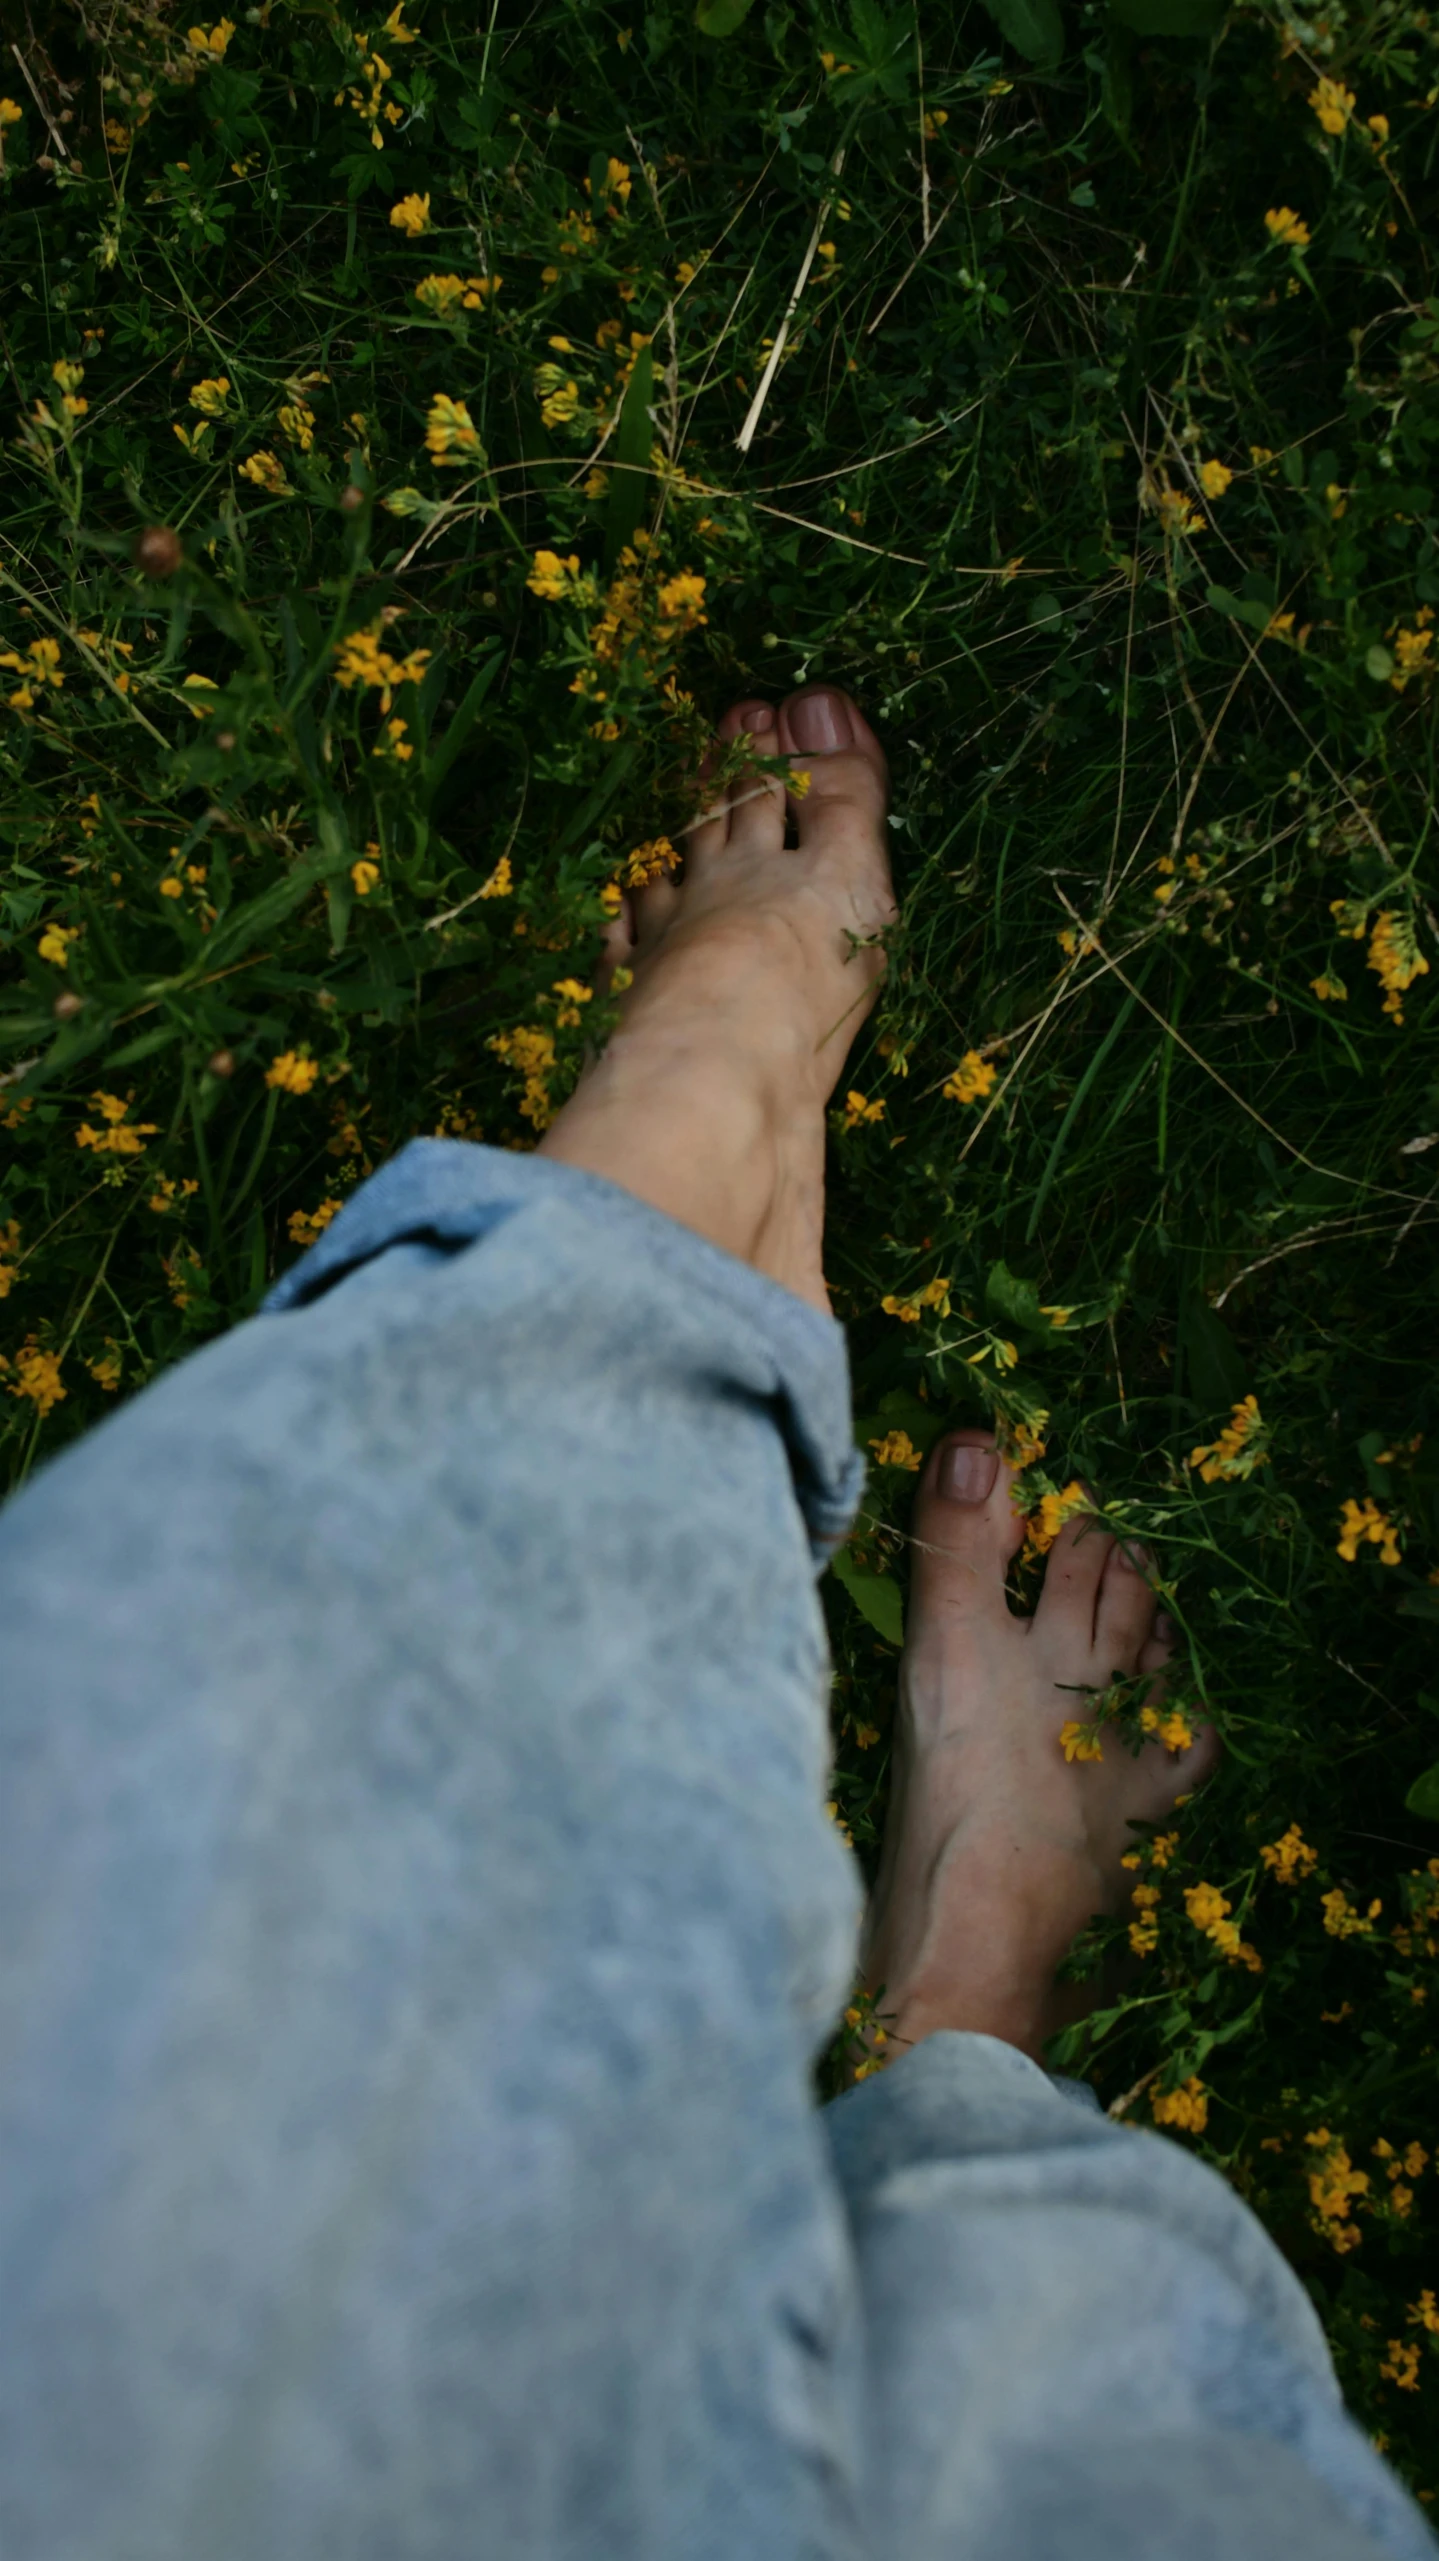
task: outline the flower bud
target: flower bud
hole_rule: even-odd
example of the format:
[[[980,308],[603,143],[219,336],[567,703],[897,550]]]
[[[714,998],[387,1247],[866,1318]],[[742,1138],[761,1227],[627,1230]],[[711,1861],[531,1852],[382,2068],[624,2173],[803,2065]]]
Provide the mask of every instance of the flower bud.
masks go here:
[[[150,578],[161,580],[170,578],[182,563],[183,554],[179,537],[172,529],[162,526],[148,526],[138,537],[133,550],[134,564]]]

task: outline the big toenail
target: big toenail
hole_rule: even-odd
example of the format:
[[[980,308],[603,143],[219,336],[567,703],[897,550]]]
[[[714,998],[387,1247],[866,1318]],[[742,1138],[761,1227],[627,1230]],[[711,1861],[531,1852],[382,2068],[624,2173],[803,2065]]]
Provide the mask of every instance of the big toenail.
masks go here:
[[[986,1501],[993,1490],[998,1470],[998,1458],[994,1449],[968,1444],[952,1444],[944,1451],[938,1475],[938,1490],[944,1499],[974,1505]]]
[[[805,753],[827,753],[848,748],[854,742],[847,704],[835,689],[823,687],[799,697],[790,707],[790,726],[797,747]]]

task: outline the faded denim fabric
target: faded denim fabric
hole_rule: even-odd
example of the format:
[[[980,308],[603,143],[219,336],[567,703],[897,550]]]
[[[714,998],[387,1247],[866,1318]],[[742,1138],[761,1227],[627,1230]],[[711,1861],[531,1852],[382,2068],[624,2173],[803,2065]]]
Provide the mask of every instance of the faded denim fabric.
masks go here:
[[[821,2116],[808,2071],[847,1988],[860,1893],[853,1864],[824,1812],[826,1651],[813,1577],[858,1497],[842,1336],[825,1318],[607,1183],[541,1159],[421,1141],[365,1186],[257,1317],[167,1376],[43,1473],[0,1519],[0,2054],[0,2552],[13,2561],[922,2561],[1432,2555],[1427,2525],[1342,2413],[1317,2325],[1297,2284],[1239,2201],[1177,2146],[1112,2127],[1011,2050],[981,2037],[939,2036]]]

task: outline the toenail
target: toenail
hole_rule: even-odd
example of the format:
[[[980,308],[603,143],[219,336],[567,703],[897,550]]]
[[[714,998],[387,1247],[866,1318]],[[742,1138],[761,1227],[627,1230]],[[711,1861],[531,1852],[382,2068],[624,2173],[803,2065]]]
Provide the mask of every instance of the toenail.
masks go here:
[[[1120,1541],[1119,1546],[1119,1559],[1123,1566],[1135,1574],[1146,1575],[1152,1570],[1153,1560],[1151,1554],[1141,1543]]]
[[[1156,1616],[1154,1623],[1154,1635],[1162,1642],[1171,1642],[1176,1634],[1176,1623],[1168,1613],[1161,1611]]]
[[[843,696],[832,688],[822,687],[798,697],[789,708],[790,727],[797,747],[805,753],[828,753],[850,747],[854,740],[847,703]]]
[[[744,706],[742,716],[745,733],[752,737],[763,735],[775,726],[772,707],[764,703],[755,703]]]
[[[938,1474],[938,1489],[943,1499],[973,1505],[983,1503],[992,1492],[998,1472],[998,1458],[994,1449],[963,1443],[950,1445],[943,1454]]]

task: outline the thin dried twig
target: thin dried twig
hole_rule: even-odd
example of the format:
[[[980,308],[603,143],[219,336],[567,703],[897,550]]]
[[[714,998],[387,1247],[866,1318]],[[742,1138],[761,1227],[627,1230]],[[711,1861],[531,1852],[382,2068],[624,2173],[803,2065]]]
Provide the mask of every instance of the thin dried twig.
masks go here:
[[[831,182],[821,197],[811,234],[796,281],[759,383],[736,441],[737,449],[744,454],[749,451],[784,351],[790,327],[807,283],[822,233],[832,207],[835,185],[842,171],[847,145],[841,144],[831,160]]]

